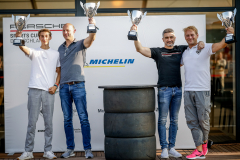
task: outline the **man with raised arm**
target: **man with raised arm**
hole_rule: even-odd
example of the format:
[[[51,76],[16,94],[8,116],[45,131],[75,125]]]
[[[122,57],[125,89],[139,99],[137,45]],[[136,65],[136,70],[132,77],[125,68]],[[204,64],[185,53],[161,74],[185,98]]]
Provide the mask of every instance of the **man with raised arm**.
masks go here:
[[[85,149],[85,158],[93,158],[93,155],[91,151],[91,143],[90,126],[88,118],[86,97],[85,84],[84,67],[86,56],[86,49],[90,47],[95,39],[97,33],[90,33],[86,39],[78,40],[74,39],[74,33],[76,32],[75,28],[72,24],[68,23],[63,26],[63,35],[65,42],[61,44],[58,50],[60,54],[61,73],[60,88],[60,96],[62,109],[64,117],[64,126],[66,138],[67,147],[67,151],[61,155],[62,158],[67,158],[75,155],[74,152],[75,145],[74,140],[74,134],[72,118],[73,115],[72,110],[72,105],[73,101],[74,101],[78,115],[80,120],[84,151]],[[90,24],[95,24],[95,20],[92,18],[90,18],[89,21]]]
[[[134,42],[137,52],[141,53],[144,56],[151,58],[155,60],[158,71],[158,109],[159,113],[158,124],[158,131],[159,135],[160,143],[162,150],[161,158],[178,157],[183,156],[174,149],[178,127],[178,116],[181,103],[182,95],[182,85],[181,80],[180,65],[182,54],[187,47],[186,45],[179,45],[181,46],[174,45],[176,38],[174,31],[170,28],[168,28],[163,31],[162,35],[162,39],[164,43],[164,47],[160,48],[148,48],[142,46],[139,40],[135,41]],[[169,140],[167,143],[166,136],[166,125],[168,112],[169,110],[170,118],[169,136]],[[199,49],[202,49],[204,47],[204,43],[200,41],[201,47],[199,44]],[[137,26],[133,24],[131,30],[137,30]]]
[[[196,26],[189,26],[183,29],[186,42],[188,43],[188,48],[183,52],[181,64],[184,65],[185,73],[184,101],[185,115],[188,127],[191,131],[192,135],[196,148],[193,152],[185,158],[192,159],[204,159],[208,151],[207,144],[208,140],[208,136],[210,129],[210,119],[209,114],[211,110],[211,88],[210,63],[210,56],[219,50],[226,47],[225,38],[220,42],[212,44],[208,43],[205,44],[205,48],[200,51],[197,51],[197,40],[199,35]],[[233,34],[235,30],[231,27],[226,29],[228,34]]]
[[[53,116],[54,106],[55,93],[58,87],[60,80],[60,71],[59,52],[50,48],[49,46],[49,42],[52,38],[51,30],[47,29],[42,29],[38,31],[39,40],[41,41],[41,46],[35,49],[24,46],[18,46],[32,62],[31,66],[31,70],[30,79],[28,87],[29,87],[28,96],[28,123],[26,139],[25,144],[25,152],[21,156],[17,158],[19,160],[30,159],[34,158],[32,153],[34,146],[34,140],[36,127],[36,123],[38,119],[40,112],[40,108],[42,105],[42,112],[44,120],[45,130],[44,134],[45,138],[44,153],[43,157],[50,159],[54,159],[57,158],[52,151],[52,144],[53,127],[52,120]],[[16,33],[16,37],[20,37],[23,32],[17,31]],[[55,81],[55,70],[58,74]]]

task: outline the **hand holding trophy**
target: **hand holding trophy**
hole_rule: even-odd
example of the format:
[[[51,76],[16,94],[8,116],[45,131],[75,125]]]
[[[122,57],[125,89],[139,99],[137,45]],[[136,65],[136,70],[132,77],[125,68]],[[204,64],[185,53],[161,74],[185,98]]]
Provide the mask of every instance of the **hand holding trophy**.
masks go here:
[[[234,22],[234,18],[236,14],[237,10],[236,11],[236,7],[232,13],[232,11],[224,12],[220,14],[217,14],[217,18],[218,17],[221,22],[222,20],[222,26],[225,26],[227,28],[232,27],[232,25]],[[227,44],[234,43],[236,41],[234,35],[232,34],[227,34],[226,38],[225,39],[225,43],[229,43]]]
[[[23,16],[13,16],[12,14],[12,19],[18,32],[20,32],[25,28],[27,20],[30,18],[30,13],[27,17]],[[20,38],[22,37],[17,37],[17,38],[13,40],[13,45],[18,46],[25,46],[25,42],[24,39]]]
[[[144,16],[142,12],[137,10],[133,10],[131,14],[129,10],[127,11],[129,12],[127,12],[130,18],[133,25],[134,27],[134,25],[136,26],[140,23],[142,19],[142,18],[146,16],[147,12],[144,13]],[[133,29],[132,27],[131,32],[130,30],[128,34],[128,39],[131,40],[136,40],[138,39],[137,26],[136,29],[137,30],[132,30]]]
[[[85,3],[84,6],[82,2],[80,2],[80,4],[84,11],[84,13],[90,20],[91,18],[92,19],[95,14],[97,14],[97,10],[100,5],[100,0],[97,4],[93,3]],[[91,23],[91,20],[88,21],[90,22],[87,28],[87,33],[95,33],[97,32],[97,28],[94,23]]]

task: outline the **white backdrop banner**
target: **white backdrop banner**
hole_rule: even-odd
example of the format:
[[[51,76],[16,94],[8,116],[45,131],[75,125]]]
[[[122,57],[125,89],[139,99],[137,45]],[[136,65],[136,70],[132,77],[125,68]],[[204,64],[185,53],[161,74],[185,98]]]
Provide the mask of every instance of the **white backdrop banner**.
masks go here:
[[[87,99],[87,105],[91,130],[92,151],[100,151],[104,150],[104,141],[103,118],[104,113],[103,106],[103,90],[97,87],[101,85],[129,85],[156,84],[158,76],[156,65],[153,59],[144,57],[140,53],[136,52],[133,41],[128,41],[127,36],[131,23],[128,16],[119,16],[117,17],[95,17],[97,25],[100,29],[93,44],[87,51],[87,66],[85,68]],[[23,152],[24,148],[28,121],[27,100],[28,84],[30,76],[31,62],[18,47],[12,45],[16,29],[11,18],[3,18],[4,55],[4,69],[5,113],[5,145],[6,153],[13,152]],[[175,30],[176,38],[175,45],[185,45],[187,44],[184,38],[183,28],[190,25],[196,26],[199,31],[199,40],[205,42],[206,28],[206,20],[205,15],[166,15],[164,16],[147,16],[142,20],[138,30],[140,39],[143,46],[150,47],[163,47],[162,36],[162,31],[167,28],[171,28]],[[36,18],[30,18],[23,33],[23,37],[26,41],[26,46],[33,48],[40,47],[37,31],[42,28],[49,28],[52,32],[52,39],[50,42],[50,47],[56,50],[64,41],[62,34],[62,28],[65,23],[72,23],[76,29],[75,37],[79,40],[85,38],[89,35],[86,33],[88,22],[87,17],[38,17]],[[60,101],[58,92],[55,96],[55,104],[53,120],[53,139],[52,144],[53,146],[52,151],[65,151],[67,147],[64,129],[63,118]],[[187,126],[184,114],[183,100],[182,103],[179,118],[179,127],[176,142],[176,148],[193,148],[194,145],[190,131]],[[40,115],[38,119],[36,130],[34,152],[43,152],[44,144],[44,124],[43,117]],[[75,137],[75,150],[79,151],[83,150],[80,122],[75,109],[73,120]],[[157,122],[156,125],[157,148],[160,149],[157,127]],[[156,98],[156,123],[158,119],[157,102],[157,95]],[[182,69],[182,80],[184,81],[184,74]],[[169,119],[167,125],[169,127]]]

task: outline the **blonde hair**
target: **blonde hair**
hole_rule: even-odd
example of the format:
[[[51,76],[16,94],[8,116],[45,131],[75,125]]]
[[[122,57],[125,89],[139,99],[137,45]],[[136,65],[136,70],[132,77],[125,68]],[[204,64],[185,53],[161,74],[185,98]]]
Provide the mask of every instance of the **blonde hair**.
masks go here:
[[[50,30],[45,28],[38,31],[38,35],[40,38],[40,33],[43,32],[48,32],[50,37],[52,36],[52,34]]]
[[[188,30],[192,30],[193,31],[197,34],[198,34],[198,29],[194,26],[189,26],[183,29],[184,33]]]

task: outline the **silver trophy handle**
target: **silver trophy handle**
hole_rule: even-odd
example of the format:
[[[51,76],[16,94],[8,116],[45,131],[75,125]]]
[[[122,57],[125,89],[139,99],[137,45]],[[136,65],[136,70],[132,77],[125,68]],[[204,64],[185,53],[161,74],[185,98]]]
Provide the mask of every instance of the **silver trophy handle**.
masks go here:
[[[222,21],[222,19],[220,15],[220,14],[217,13],[217,16],[220,21]]]
[[[15,20],[13,19],[15,19],[13,14],[12,17],[13,22],[15,22]]]
[[[96,11],[98,9],[100,5],[100,0],[97,4]]]
[[[86,12],[82,2],[80,0],[80,5],[83,9],[84,10],[84,14],[86,14]]]
[[[147,15],[147,11],[146,11],[143,16],[143,18]]]
[[[129,10],[127,12],[129,17],[131,17],[131,14]]]
[[[30,17],[30,14],[29,14],[26,19],[26,23],[29,19]]]
[[[131,16],[131,14],[129,10],[127,12],[130,19],[130,21],[132,21]]]
[[[217,14],[218,19],[222,22],[222,26],[223,26],[223,22],[222,15],[221,14]]]
[[[233,12],[232,19],[233,23],[234,23],[234,19],[236,15],[237,9],[235,8]]]
[[[97,9],[98,9],[100,5],[100,0],[95,7],[94,10],[95,14],[93,15],[97,14]]]
[[[237,10],[235,7],[234,12],[234,18],[236,16]]]

